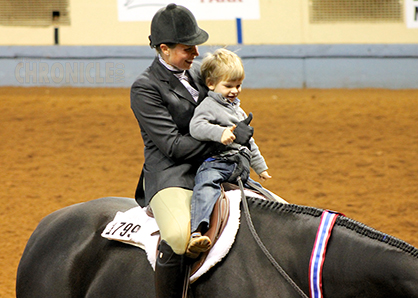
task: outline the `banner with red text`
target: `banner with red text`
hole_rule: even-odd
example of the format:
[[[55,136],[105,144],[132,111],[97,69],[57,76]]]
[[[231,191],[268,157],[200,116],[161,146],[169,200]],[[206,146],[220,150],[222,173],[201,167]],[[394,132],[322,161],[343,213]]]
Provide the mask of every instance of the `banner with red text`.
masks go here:
[[[243,19],[260,19],[259,0],[117,0],[119,21],[150,21],[158,9],[159,9],[173,2],[186,7],[194,14],[197,20],[234,20],[238,18]]]
[[[406,23],[408,28],[418,28],[418,0],[406,0],[405,3],[405,8]]]

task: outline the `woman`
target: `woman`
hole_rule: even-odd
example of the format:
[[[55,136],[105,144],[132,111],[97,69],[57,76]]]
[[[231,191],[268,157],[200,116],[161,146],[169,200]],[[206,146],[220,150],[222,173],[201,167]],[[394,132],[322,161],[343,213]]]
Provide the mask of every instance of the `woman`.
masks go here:
[[[188,259],[185,254],[190,238],[190,204],[196,171],[203,160],[209,153],[215,151],[219,144],[197,141],[189,135],[189,124],[195,108],[207,95],[207,88],[201,80],[199,66],[192,62],[199,54],[197,46],[207,41],[208,35],[205,31],[199,28],[193,15],[187,8],[174,4],[170,4],[156,13],[151,22],[150,46],[155,48],[158,54],[152,64],[133,84],[131,90],[131,106],[139,124],[145,148],[144,150],[145,162],[136,193],[136,199],[140,206],[150,205],[160,230],[161,240],[155,271],[155,280],[157,297],[182,297],[184,280],[187,276],[187,267]],[[250,127],[243,125],[235,133],[248,140],[253,133]]]

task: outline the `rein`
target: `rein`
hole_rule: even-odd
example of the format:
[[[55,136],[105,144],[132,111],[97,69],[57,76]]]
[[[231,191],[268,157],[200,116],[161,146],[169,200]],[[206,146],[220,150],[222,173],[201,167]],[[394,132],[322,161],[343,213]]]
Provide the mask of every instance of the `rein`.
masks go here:
[[[240,189],[247,223],[253,237],[262,251],[276,269],[294,289],[299,295],[299,296],[305,298],[309,298],[291,278],[279,264],[270,253],[261,240],[256,231],[252,221],[247,200],[244,191],[244,187],[240,177],[238,177],[238,184]]]

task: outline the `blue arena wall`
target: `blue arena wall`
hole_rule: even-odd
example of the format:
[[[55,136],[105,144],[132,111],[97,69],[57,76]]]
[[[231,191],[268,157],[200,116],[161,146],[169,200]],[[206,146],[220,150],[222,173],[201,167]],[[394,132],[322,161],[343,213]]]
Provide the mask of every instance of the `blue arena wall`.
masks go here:
[[[235,51],[241,56],[246,70],[245,88],[372,88],[399,89],[418,89],[418,44],[374,44],[372,45],[250,45],[228,46],[228,49]],[[65,86],[84,87],[130,87],[135,78],[151,63],[155,56],[155,52],[147,46],[0,46],[0,86],[18,86],[29,87],[38,86],[61,87]],[[200,58],[206,53],[220,47],[210,46],[199,46]]]

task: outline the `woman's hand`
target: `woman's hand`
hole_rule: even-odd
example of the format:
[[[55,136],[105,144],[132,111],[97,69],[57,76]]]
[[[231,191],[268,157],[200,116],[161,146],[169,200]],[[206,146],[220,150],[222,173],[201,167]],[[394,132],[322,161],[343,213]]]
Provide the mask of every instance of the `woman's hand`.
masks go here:
[[[231,126],[233,127],[229,127],[225,128],[221,137],[221,143],[225,145],[229,145],[233,143],[233,142],[236,138],[237,137],[233,133],[236,127],[236,125]]]
[[[259,174],[259,178],[261,182],[265,182],[267,180],[272,178],[267,171],[263,171],[263,172]]]

